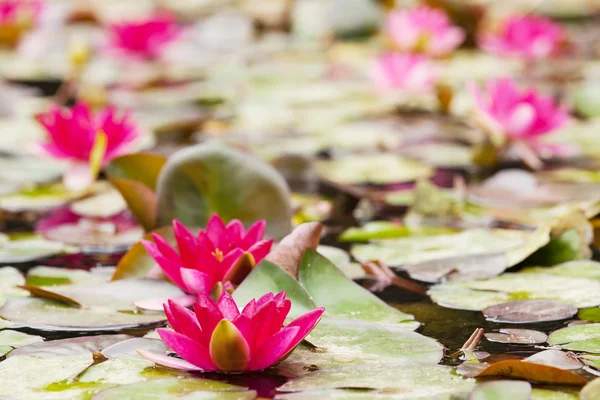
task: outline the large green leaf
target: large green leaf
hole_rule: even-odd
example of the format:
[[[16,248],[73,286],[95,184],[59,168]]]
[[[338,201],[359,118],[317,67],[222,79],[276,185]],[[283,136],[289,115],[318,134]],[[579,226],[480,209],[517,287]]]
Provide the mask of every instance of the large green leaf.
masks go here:
[[[111,178],[133,180],[143,184],[153,191],[156,189],[156,185],[159,175],[167,160],[166,158],[158,154],[146,153],[135,153],[126,155],[113,159],[106,168],[107,175]]]
[[[437,364],[443,358],[443,347],[437,341],[399,326],[335,318],[323,318],[308,337],[309,342],[318,348],[316,350],[307,345],[302,346],[295,350],[289,358],[278,366],[280,370],[291,375],[303,374],[311,366],[316,366],[320,369],[327,369],[345,367],[355,365],[393,363],[402,360],[433,364]]]
[[[178,152],[171,157],[161,172],[157,187],[158,201],[158,222],[160,226],[168,225],[175,218],[190,226],[205,226],[211,214],[217,213],[225,220],[240,219],[246,226],[263,218],[267,223],[267,235],[279,239],[289,233],[292,214],[289,189],[283,177],[270,165],[245,153],[215,142],[188,147]]]
[[[474,379],[465,379],[452,373],[452,367],[411,362],[390,364],[377,364],[316,371],[302,377],[291,380],[279,388],[278,391],[291,392],[310,390],[345,388],[361,388],[384,389],[395,394],[395,399],[427,400],[436,399],[449,400],[452,395],[463,395],[471,391],[474,385]]]
[[[314,251],[309,249],[304,254],[299,272],[299,281],[311,296],[314,302],[319,306],[325,307],[327,315],[339,317],[384,323],[400,324],[409,329],[416,329],[419,325],[411,315],[405,314],[396,309],[391,307],[374,295],[349,279],[326,258]]]
[[[600,353],[600,323],[594,324],[578,325],[561,329],[553,332],[549,335],[548,344],[557,345],[564,349],[576,351],[583,351],[593,353]]]
[[[293,277],[271,262],[263,260],[237,288],[232,295],[240,308],[254,298],[257,299],[268,292],[276,293],[285,291],[287,296],[292,302],[292,308],[290,312],[290,316],[298,316],[317,307],[307,292]]]
[[[574,305],[580,308],[600,305],[600,281],[582,278],[572,278],[542,273],[506,273],[500,276],[490,279],[460,282],[455,281],[433,286],[429,292],[433,301],[443,306],[469,310],[482,310],[490,306],[511,301],[524,300],[555,300]],[[583,297],[581,293],[587,293]]]

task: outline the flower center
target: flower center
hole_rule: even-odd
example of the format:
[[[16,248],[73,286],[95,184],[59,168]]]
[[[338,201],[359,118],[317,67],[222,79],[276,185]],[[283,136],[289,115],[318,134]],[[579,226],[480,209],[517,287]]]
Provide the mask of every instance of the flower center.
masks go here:
[[[211,254],[220,262],[223,261],[224,256],[223,252],[219,249],[215,249]]]

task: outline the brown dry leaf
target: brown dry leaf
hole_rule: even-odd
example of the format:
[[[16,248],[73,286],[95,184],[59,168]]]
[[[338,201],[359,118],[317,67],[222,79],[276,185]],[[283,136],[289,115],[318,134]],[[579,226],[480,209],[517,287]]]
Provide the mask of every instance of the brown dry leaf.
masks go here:
[[[283,238],[275,248],[265,259],[272,262],[297,279],[301,259],[306,249],[310,249],[315,250],[319,244],[323,225],[317,222],[309,222],[297,226],[290,234]]]
[[[570,371],[564,370],[546,365],[516,360],[507,360],[492,364],[475,376],[478,378],[492,376],[497,376],[522,379],[534,382],[546,384],[584,385],[589,381],[585,378]]]
[[[31,285],[23,285],[18,287],[28,291],[29,291],[32,296],[37,297],[58,301],[74,307],[81,308],[82,306],[78,301],[62,294],[46,290],[40,287]]]

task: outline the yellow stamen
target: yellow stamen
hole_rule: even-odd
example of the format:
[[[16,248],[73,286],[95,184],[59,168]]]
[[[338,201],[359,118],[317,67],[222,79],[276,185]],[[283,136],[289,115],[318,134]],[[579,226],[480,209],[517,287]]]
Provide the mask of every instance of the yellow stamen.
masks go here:
[[[223,261],[224,256],[223,252],[219,249],[215,249],[212,253],[212,254],[219,262]]]

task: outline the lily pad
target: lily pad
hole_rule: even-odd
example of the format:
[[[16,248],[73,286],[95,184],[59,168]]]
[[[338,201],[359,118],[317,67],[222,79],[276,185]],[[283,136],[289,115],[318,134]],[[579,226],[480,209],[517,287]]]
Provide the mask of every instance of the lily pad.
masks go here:
[[[389,265],[403,269],[407,266],[427,261],[443,259],[450,257],[485,254],[506,253],[508,266],[517,264],[549,241],[549,230],[541,228],[535,231],[495,230],[473,229],[450,235],[421,236],[390,240],[380,240],[370,244],[352,246],[351,254],[360,261],[379,260]]]
[[[241,152],[217,143],[210,143],[188,147],[173,155],[162,169],[157,186],[158,204],[158,226],[169,225],[174,218],[189,226],[205,226],[211,214],[217,213],[226,221],[237,218],[247,225],[263,218],[267,223],[267,235],[277,239],[284,237],[291,229],[290,223],[292,216],[289,190],[283,177],[272,167],[263,161]]]
[[[27,236],[6,241],[0,241],[0,263],[10,264],[15,263],[23,263],[37,260],[59,254],[66,251],[67,247],[63,244],[58,242],[47,240],[35,235],[27,235]]]
[[[497,304],[487,308],[483,312],[484,316],[490,321],[504,323],[535,323],[564,320],[570,318],[576,314],[578,310],[575,306],[557,301],[541,300],[523,300]]]
[[[494,381],[492,382],[486,382],[478,384],[469,397],[469,400],[502,400],[506,399],[517,400],[529,400],[532,392],[532,388],[530,383],[521,381]]]
[[[2,267],[0,270],[0,306],[4,303],[7,298],[14,297],[18,297],[27,296],[27,292],[17,287],[25,283],[25,279],[21,272],[16,269],[12,267]]]
[[[291,380],[277,390],[285,392],[292,392],[310,390],[345,388],[363,388],[393,390],[397,391],[395,399],[417,399],[422,400],[436,398],[448,398],[452,395],[458,395],[470,392],[474,385],[474,381],[470,379],[464,379],[452,373],[452,368],[438,365],[424,364],[416,362],[408,362],[404,363],[368,365],[318,371]]]
[[[90,355],[96,354],[109,347],[132,338],[131,336],[119,334],[120,335],[105,335],[91,336],[63,339],[31,344],[21,347],[10,354],[9,357],[22,356],[33,356],[37,358],[48,358],[69,356]]]
[[[164,313],[143,313],[127,311],[121,312],[110,309],[85,309],[68,306],[61,302],[36,298],[16,298],[8,300],[0,310],[0,317],[13,322],[17,326],[21,326],[40,331],[81,332],[90,332],[117,331],[145,327],[149,328],[164,325],[166,321]]]
[[[581,400],[594,400],[599,398],[600,394],[600,377],[587,384],[581,391],[579,398]]]
[[[529,300],[553,300],[570,304],[576,307],[588,307],[600,305],[600,282],[595,280],[580,278],[571,278],[547,274],[515,273],[506,273],[500,276],[485,280],[461,282],[450,282],[434,286],[429,290],[429,294],[434,302],[446,307],[470,310],[482,310],[495,305],[512,301]],[[586,293],[586,296],[581,296],[580,293]]]
[[[476,376],[477,378],[490,377],[503,377],[527,380],[533,382],[544,384],[571,385],[576,385],[583,386],[589,381],[585,378],[570,371],[561,369],[555,367],[542,364],[538,364],[519,360],[506,360],[492,364],[487,367]]]
[[[309,342],[318,348],[314,349],[304,345],[295,351],[278,367],[281,371],[296,375],[299,370],[302,375],[308,366],[315,366],[321,369],[339,368],[354,365],[372,364],[376,366],[387,363],[394,363],[400,360],[415,361],[421,363],[436,364],[443,358],[443,347],[435,340],[403,328],[392,325],[332,318],[324,318],[311,333],[308,338]]]
[[[105,283],[107,280],[104,276],[83,270],[61,268],[59,267],[38,266],[29,270],[24,284],[32,286],[44,286],[67,285],[77,285],[81,284],[86,285]]]
[[[128,208],[123,198],[117,190],[111,190],[106,192],[74,202],[70,206],[70,210],[74,213],[80,216],[94,218],[107,218],[119,214]]]
[[[525,329],[500,329],[499,332],[490,332],[485,334],[486,339],[492,342],[495,342],[511,344],[521,344],[528,345],[545,343],[547,339],[547,335],[542,332]]]
[[[600,280],[600,262],[589,260],[578,260],[564,263],[550,267],[534,267],[526,268],[521,272],[544,273],[562,276],[573,277],[596,279]]]
[[[371,221],[360,227],[351,227],[344,231],[339,237],[340,242],[359,242],[380,239],[391,239],[412,236],[424,236],[455,233],[452,229],[440,227],[409,227],[401,224],[388,221]]]
[[[400,324],[409,329],[416,329],[419,325],[410,314],[405,314],[390,306],[362,287],[350,280],[326,258],[314,251],[308,249],[304,254],[299,273],[299,281],[311,296],[314,302],[319,306],[325,307],[327,315],[339,317],[384,323]],[[332,292],[331,288],[336,288]]]
[[[242,397],[248,393],[241,387],[225,383],[206,379],[198,379],[184,378],[182,379],[161,379],[144,382],[135,383],[104,390],[93,397],[93,400],[125,400],[129,399],[144,400],[187,398],[192,395],[203,395],[205,391],[207,395],[224,396],[222,397],[206,397],[206,399],[230,399],[228,391],[231,391],[232,399],[246,400],[249,397]],[[189,397],[191,400],[197,397]]]
[[[567,353],[559,350],[545,350],[524,359],[524,361],[552,366],[560,369],[569,370],[575,370],[583,367],[583,363],[576,358],[578,357],[571,353]]]
[[[411,265],[406,268],[407,272],[411,278],[422,281],[432,283],[436,283],[445,280],[451,281],[458,280],[467,280],[491,278],[499,275],[507,269],[508,265],[508,257],[503,253],[493,253],[491,254],[483,254],[468,256],[451,257],[442,259],[427,261]]]
[[[376,154],[374,155],[350,155],[339,159],[328,161],[320,161],[317,166],[320,176],[331,181],[342,184],[361,184],[366,183],[385,184],[406,182],[429,178],[433,173],[433,169],[422,162],[412,160],[391,154]]]
[[[583,351],[593,353],[600,353],[600,324],[590,324],[574,326],[565,328],[553,332],[549,335],[548,344],[557,345],[566,350]]]

